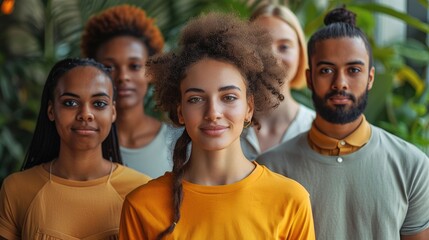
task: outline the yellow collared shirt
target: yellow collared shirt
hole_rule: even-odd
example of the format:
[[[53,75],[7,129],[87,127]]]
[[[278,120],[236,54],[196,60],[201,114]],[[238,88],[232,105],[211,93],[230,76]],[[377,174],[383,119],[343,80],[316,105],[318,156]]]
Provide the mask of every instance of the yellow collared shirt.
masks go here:
[[[332,138],[326,135],[321,132],[315,127],[314,122],[309,132],[308,138],[309,142],[311,148],[317,152],[323,155],[336,156],[349,154],[354,152],[358,150],[368,142],[370,138],[371,134],[371,127],[364,116],[362,121],[358,128],[344,139],[338,139]]]

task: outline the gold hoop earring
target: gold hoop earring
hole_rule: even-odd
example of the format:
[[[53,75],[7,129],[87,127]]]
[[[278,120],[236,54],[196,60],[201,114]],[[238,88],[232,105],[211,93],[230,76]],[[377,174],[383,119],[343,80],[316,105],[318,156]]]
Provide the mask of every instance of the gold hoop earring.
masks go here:
[[[244,128],[248,128],[252,123],[252,121],[245,121],[244,124]]]

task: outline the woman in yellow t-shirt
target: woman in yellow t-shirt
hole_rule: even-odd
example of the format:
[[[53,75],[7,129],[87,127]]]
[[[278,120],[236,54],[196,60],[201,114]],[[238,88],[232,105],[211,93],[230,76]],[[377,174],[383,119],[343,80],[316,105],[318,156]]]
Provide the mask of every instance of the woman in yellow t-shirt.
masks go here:
[[[57,63],[52,69],[47,79],[43,90],[40,110],[33,137],[22,168],[23,171],[10,175],[5,179],[0,192],[0,238],[9,239],[114,239],[118,237],[119,222],[122,204],[126,194],[148,181],[148,177],[129,168],[123,167],[117,143],[115,129],[112,125],[116,118],[114,86],[107,70],[101,64],[89,59],[66,59]]]
[[[240,145],[240,135],[244,127],[257,123],[253,116],[254,111],[262,112],[277,106],[283,97],[278,91],[285,74],[284,70],[278,66],[271,52],[271,42],[267,33],[231,15],[212,13],[189,22],[182,32],[178,51],[151,58],[148,63],[148,71],[155,83],[156,100],[162,110],[167,111],[172,121],[177,125],[184,126],[185,130],[176,143],[173,157],[174,165],[172,173],[168,173],[131,192],[125,200],[121,216],[120,239],[314,239],[314,233],[309,196],[305,189],[296,182],[274,173],[264,167],[246,159]]]

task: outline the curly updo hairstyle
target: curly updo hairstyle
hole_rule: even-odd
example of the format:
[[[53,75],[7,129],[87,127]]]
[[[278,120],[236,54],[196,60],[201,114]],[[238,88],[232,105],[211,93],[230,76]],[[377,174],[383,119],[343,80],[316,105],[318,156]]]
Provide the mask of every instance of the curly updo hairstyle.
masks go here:
[[[279,91],[285,77],[284,69],[279,66],[272,53],[271,46],[271,38],[267,32],[251,24],[247,21],[242,21],[232,14],[210,13],[190,21],[182,31],[177,51],[155,56],[149,59],[146,65],[148,73],[153,79],[155,86],[155,98],[160,109],[168,113],[170,118],[176,125],[180,125],[177,113],[177,107],[181,102],[180,86],[181,82],[186,76],[186,71],[195,63],[206,58],[217,60],[232,64],[242,73],[247,89],[247,97],[254,97],[255,112],[263,112],[278,105],[285,98]],[[173,207],[174,211],[171,225],[159,235],[158,240],[162,238],[173,231],[180,218],[180,208],[183,198],[182,181],[185,168],[187,147],[191,140],[186,129],[176,143],[173,155]]]
[[[85,27],[82,35],[81,48],[82,54],[84,57],[95,58],[97,51],[102,44],[115,37],[122,36],[132,36],[141,40],[149,50],[149,56],[151,56],[162,51],[164,44],[164,39],[158,27],[154,23],[154,19],[147,17],[145,11],[137,7],[128,5],[119,5],[107,9],[97,15],[91,17],[88,21]]]
[[[313,34],[308,43],[308,56],[309,66],[311,69],[311,56],[315,54],[316,51],[315,44],[320,41],[331,39],[342,38],[346,37],[351,38],[359,38],[363,41],[367,51],[369,58],[369,66],[372,67],[373,63],[372,49],[368,39],[366,35],[356,26],[356,14],[346,9],[344,6],[331,10],[325,17],[324,20],[325,27],[324,27]]]

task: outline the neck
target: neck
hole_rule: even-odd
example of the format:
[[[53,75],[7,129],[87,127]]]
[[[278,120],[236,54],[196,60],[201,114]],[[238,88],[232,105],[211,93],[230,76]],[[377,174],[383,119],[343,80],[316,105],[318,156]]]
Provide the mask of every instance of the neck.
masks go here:
[[[293,121],[293,120],[298,112],[299,108],[299,104],[292,98],[286,98],[285,96],[285,98],[280,104],[277,108],[273,109],[269,114],[265,114],[257,117],[261,120],[261,121],[274,123],[279,122],[285,122],[285,121],[289,122]]]
[[[332,138],[339,139],[343,139],[355,131],[363,121],[363,115],[362,115],[352,122],[345,124],[335,124],[328,122],[322,118],[318,115],[316,115],[316,119],[314,120],[314,124],[316,128],[324,134]]]
[[[116,122],[118,133],[118,137],[120,146],[131,148],[136,148],[144,146],[150,142],[157,133],[161,126],[161,122],[154,118],[148,115],[146,115],[142,109],[127,109],[126,111],[122,111],[118,112],[118,116]]]
[[[116,123],[119,129],[132,132],[137,127],[135,126],[139,124],[147,118],[151,118],[145,114],[144,110],[142,105],[138,105],[131,108],[124,109],[120,109],[118,108],[117,112],[117,116]]]
[[[292,97],[289,92],[289,94],[284,94],[285,98],[280,104],[277,108],[273,109],[269,114],[257,115],[258,122],[260,123],[261,127],[260,131],[268,132],[279,132],[283,133],[287,129],[298,113],[299,109],[299,105]]]
[[[185,179],[190,182],[202,185],[222,185],[234,183],[241,180],[250,174],[255,167],[253,163],[246,159],[241,149],[239,140],[237,140],[238,145],[234,144],[227,149],[224,149],[216,151],[206,151],[193,146],[189,162],[185,174]]]
[[[85,181],[100,178],[110,174],[112,163],[102,158],[101,147],[98,151],[76,151],[70,152],[60,151],[59,157],[52,162],[52,174],[65,179],[80,181]]]

